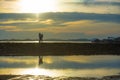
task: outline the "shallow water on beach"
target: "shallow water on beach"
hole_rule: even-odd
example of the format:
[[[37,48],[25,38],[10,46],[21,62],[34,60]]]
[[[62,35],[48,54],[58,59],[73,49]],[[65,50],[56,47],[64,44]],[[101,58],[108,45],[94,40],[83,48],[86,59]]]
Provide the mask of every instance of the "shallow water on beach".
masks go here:
[[[101,77],[111,75],[115,75],[119,73],[120,73],[120,56],[118,56],[100,55],[98,56],[39,56],[41,57],[35,56],[18,56],[0,57],[0,75],[5,74],[10,75],[8,74],[15,75],[43,75],[53,77],[65,76],[70,77]]]
[[[91,41],[40,41],[43,43],[91,43]],[[0,41],[0,43],[39,43],[39,41]]]

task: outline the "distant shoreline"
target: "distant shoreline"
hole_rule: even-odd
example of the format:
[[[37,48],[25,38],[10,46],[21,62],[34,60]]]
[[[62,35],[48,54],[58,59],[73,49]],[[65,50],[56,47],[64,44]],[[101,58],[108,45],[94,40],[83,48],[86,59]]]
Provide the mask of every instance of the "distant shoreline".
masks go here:
[[[120,44],[107,44],[91,43],[40,43],[42,44],[34,43],[23,43],[25,44],[21,43],[0,43],[0,56],[55,56],[70,55],[120,55]]]
[[[41,41],[41,43],[93,43],[90,41],[66,41],[68,40],[64,41],[65,40],[61,41],[57,41],[59,40],[53,41],[55,40],[51,41],[53,40],[49,41],[50,40],[46,41],[48,40],[44,41]],[[10,40],[12,41],[0,41],[0,43],[39,43],[39,41],[35,40],[37,41],[21,41],[23,40],[19,41],[14,41]]]

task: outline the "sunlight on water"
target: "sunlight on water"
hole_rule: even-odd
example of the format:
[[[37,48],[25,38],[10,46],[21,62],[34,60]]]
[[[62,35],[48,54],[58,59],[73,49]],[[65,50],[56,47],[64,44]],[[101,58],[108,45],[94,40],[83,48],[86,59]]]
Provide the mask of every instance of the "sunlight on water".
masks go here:
[[[54,74],[54,73],[48,70],[44,69],[36,68],[32,68],[34,69],[29,69],[22,71],[21,70],[22,74],[26,74],[37,75],[42,75],[52,76]],[[51,74],[52,74],[52,75],[51,75]]]
[[[40,41],[43,43],[91,43],[91,41]],[[39,41],[0,41],[0,43],[39,43]]]
[[[0,74],[4,74],[21,75],[28,75],[26,74],[33,75],[42,75],[55,77],[60,76],[65,76],[88,77],[100,77],[110,75],[114,75],[119,73],[120,71],[120,56],[43,56],[43,62],[41,65],[39,62],[39,58],[37,55],[36,57],[28,56],[24,57],[26,56],[20,57],[21,56],[17,57],[0,57]]]

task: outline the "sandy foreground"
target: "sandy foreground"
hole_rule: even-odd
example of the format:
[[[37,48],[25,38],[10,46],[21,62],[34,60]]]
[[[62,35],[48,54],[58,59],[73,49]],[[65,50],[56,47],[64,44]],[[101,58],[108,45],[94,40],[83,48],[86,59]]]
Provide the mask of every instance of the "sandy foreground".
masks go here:
[[[40,43],[42,44],[36,43],[0,43],[0,56],[15,56],[13,55],[18,56],[44,56],[48,55],[50,56],[57,55],[120,55],[120,44],[105,44],[89,43]]]
[[[120,75],[118,75],[106,76],[101,78],[89,77],[62,77],[64,76],[60,77],[52,77],[41,75],[0,75],[0,80],[120,80]]]

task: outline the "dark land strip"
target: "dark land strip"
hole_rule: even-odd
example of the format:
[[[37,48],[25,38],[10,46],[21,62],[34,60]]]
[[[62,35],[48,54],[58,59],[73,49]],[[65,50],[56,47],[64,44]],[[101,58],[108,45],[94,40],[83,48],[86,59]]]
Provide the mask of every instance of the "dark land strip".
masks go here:
[[[93,43],[39,43],[41,44],[37,43],[0,43],[0,56],[55,56],[70,55],[120,55],[120,44],[109,44],[111,43],[107,44]]]

